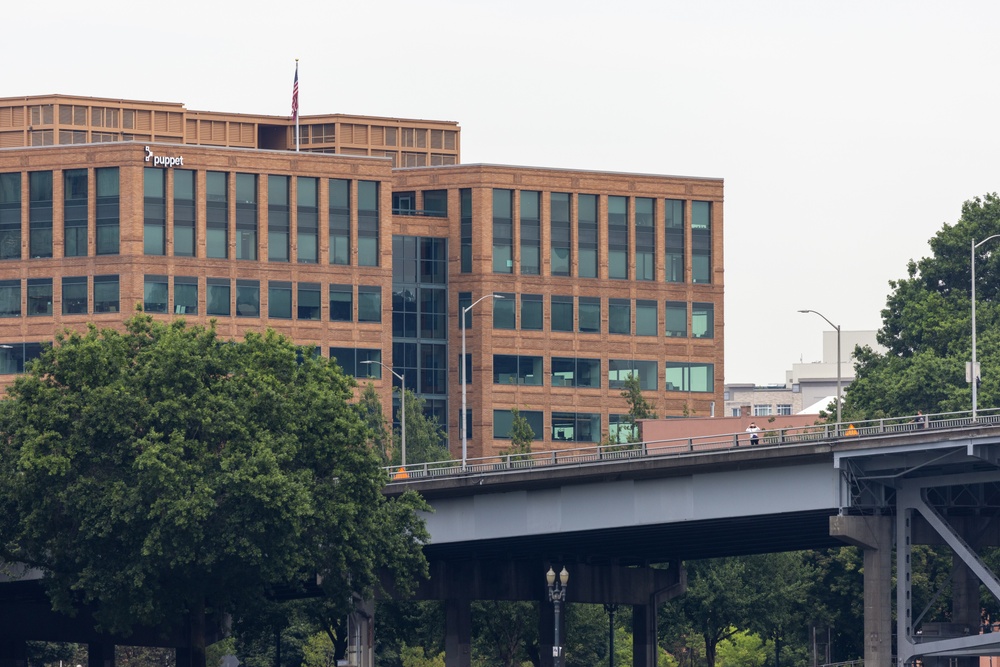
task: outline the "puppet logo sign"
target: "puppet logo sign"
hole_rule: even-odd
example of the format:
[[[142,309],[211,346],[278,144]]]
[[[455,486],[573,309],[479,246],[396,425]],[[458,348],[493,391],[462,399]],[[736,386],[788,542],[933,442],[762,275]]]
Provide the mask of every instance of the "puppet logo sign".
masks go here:
[[[174,157],[155,155],[149,146],[145,146],[146,153],[145,162],[152,162],[153,166],[159,166],[167,168],[178,166],[183,166],[183,156]]]

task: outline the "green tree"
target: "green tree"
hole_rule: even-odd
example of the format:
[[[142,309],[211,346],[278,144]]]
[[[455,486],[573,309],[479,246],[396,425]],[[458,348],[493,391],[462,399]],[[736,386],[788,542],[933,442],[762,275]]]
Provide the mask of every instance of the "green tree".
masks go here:
[[[638,425],[639,420],[657,418],[657,414],[652,405],[643,394],[638,374],[632,373],[624,381],[621,395],[625,400],[629,407],[625,422],[628,429],[628,442],[633,443],[639,441],[640,435]]]
[[[427,506],[414,495],[391,501],[380,492],[386,480],[379,456],[366,444],[366,429],[350,404],[354,383],[327,360],[306,354],[277,333],[248,334],[243,342],[221,341],[213,328],[157,323],[140,314],[127,321],[123,332],[91,326],[86,333],[63,332],[23,376],[19,376],[0,405],[0,557],[44,570],[43,583],[55,610],[71,613],[84,603],[96,605],[95,618],[103,629],[124,634],[134,625],[193,624],[192,635],[197,642],[206,611],[229,612],[239,632],[281,622],[274,593],[294,595],[320,580],[324,597],[314,610],[333,622],[353,608],[353,594],[372,595],[380,568],[388,568],[404,592],[428,570],[420,548],[428,535],[416,512]]]
[[[354,404],[363,424],[367,427],[372,448],[381,456],[384,463],[389,463],[392,442],[380,398],[372,382],[367,382],[358,402]]]
[[[406,408],[407,464],[446,461],[452,458],[445,444],[445,434],[436,416],[426,414],[425,399],[406,389],[405,394]],[[392,457],[392,465],[401,464],[401,443],[400,434],[398,431],[395,435],[395,450]]]
[[[472,603],[473,628],[475,637],[474,648],[478,657],[477,663],[490,667],[516,667],[528,659],[530,646],[537,643],[538,612],[536,603],[524,602],[500,601],[477,601]]]
[[[527,419],[520,413],[517,407],[511,409],[512,417],[512,424],[510,432],[510,439],[511,443],[510,447],[500,451],[500,455],[521,455],[530,453],[532,442],[536,434],[534,432]]]
[[[911,414],[915,412],[968,410],[971,405],[971,387],[965,378],[966,362],[971,361],[971,245],[1000,232],[1000,198],[993,193],[964,202],[960,220],[954,225],[947,224],[928,242],[933,255],[908,263],[906,278],[890,282],[891,291],[882,314],[883,325],[877,335],[878,342],[888,349],[884,354],[865,349],[856,351],[856,380],[847,388],[845,411],[852,419]],[[976,250],[977,355],[982,371],[978,402],[982,407],[995,407],[1000,399],[1000,305],[1000,253],[994,240]]]

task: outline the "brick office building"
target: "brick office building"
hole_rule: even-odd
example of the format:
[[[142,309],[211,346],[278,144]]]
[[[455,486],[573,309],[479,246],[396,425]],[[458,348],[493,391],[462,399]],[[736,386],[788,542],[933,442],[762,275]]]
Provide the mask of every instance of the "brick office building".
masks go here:
[[[224,337],[270,327],[336,358],[348,373],[374,381],[386,404],[392,388],[377,360],[404,376],[407,388],[419,392],[447,429],[453,454],[461,454],[461,309],[491,293],[466,316],[468,456],[488,455],[506,447],[512,408],[518,408],[536,431],[535,449],[577,446],[619,436],[617,426],[627,408],[619,387],[633,372],[661,416],[710,415],[723,394],[723,182],[710,179],[459,163],[459,129],[456,123],[337,115],[300,117],[300,151],[294,151],[294,122],[289,118],[187,111],[181,105],[59,96],[0,99],[0,300],[0,371],[9,380],[61,326],[116,325],[140,303],[157,318],[215,319]]]

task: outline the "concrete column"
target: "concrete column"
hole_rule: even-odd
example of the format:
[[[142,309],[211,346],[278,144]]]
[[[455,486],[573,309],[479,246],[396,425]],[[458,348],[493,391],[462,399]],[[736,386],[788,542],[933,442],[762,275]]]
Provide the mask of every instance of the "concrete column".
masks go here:
[[[893,518],[886,516],[836,516],[830,518],[830,534],[863,549],[864,583],[864,601],[865,667],[892,667],[892,615],[891,611],[892,581]]]
[[[445,662],[446,667],[471,667],[471,601],[467,599],[456,599],[452,598],[445,601],[446,615]]]
[[[104,640],[95,642],[88,643],[88,667],[114,667],[115,663],[115,644],[110,641]]]
[[[980,581],[970,568],[956,554],[953,558],[952,571],[952,619],[953,623],[965,626],[968,635],[974,635],[979,633],[981,620],[980,590]],[[958,657],[951,663],[955,667],[976,667],[979,663],[979,659],[971,657]]]
[[[10,639],[0,639],[0,667],[27,667],[27,642],[24,640]]]
[[[656,667],[657,649],[657,605],[632,605],[633,655],[633,667]]]

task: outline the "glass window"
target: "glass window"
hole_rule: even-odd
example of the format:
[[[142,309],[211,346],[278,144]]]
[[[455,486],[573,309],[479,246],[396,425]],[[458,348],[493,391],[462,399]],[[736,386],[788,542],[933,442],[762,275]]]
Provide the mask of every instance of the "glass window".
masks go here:
[[[87,169],[73,169],[64,172],[64,256],[69,257],[84,256],[88,255],[88,178]],[[0,181],[0,234],[3,227],[3,185]],[[18,217],[18,244],[20,235],[19,222]],[[18,257],[21,249],[18,248]]]
[[[239,317],[260,317],[260,286],[258,280],[243,280],[237,279],[236,284],[236,315]]]
[[[598,195],[580,194],[578,198],[578,255],[579,261],[578,276],[582,278],[598,278]]]
[[[579,299],[579,333],[600,333],[601,329],[601,299],[598,297],[584,297],[582,295]]]
[[[52,258],[53,193],[52,171],[29,172],[29,258]]]
[[[358,264],[362,266],[379,266],[378,242],[379,234],[379,183],[374,181],[358,181]]]
[[[673,200],[667,199],[665,203],[665,247],[666,269],[666,282],[684,282],[684,248],[685,240],[684,207],[685,202],[681,200]]]
[[[712,267],[711,258],[711,202],[696,201],[692,203],[692,283],[710,283]]]
[[[417,288],[409,286],[394,286],[392,298],[393,337],[417,338],[418,334],[417,320],[418,316],[417,309]]]
[[[21,280],[4,280],[0,282],[0,318],[15,317],[20,317],[22,312],[21,299]]]
[[[530,191],[520,191],[520,217],[519,222],[520,244],[520,274],[525,275],[540,275],[540,269],[540,192]]]
[[[119,275],[99,275],[94,277],[94,313],[119,313],[120,305]]]
[[[290,282],[282,281],[268,281],[268,317],[279,319],[291,319],[292,315],[292,287]]]
[[[168,313],[168,278],[164,275],[146,275],[144,278],[144,299],[143,308],[146,313]]]
[[[268,194],[268,205],[267,209],[268,217],[268,262],[290,262],[290,222],[289,189],[290,177],[272,174],[267,176]],[[290,316],[290,291],[289,293],[289,318]]]
[[[64,315],[73,314],[88,314],[88,281],[86,276],[80,277],[62,277],[62,312]]]
[[[382,322],[381,288],[377,286],[358,286],[358,322]]]
[[[636,300],[636,335],[643,336],[656,336],[658,333],[658,306],[656,301],[650,300]]]
[[[610,389],[621,389],[628,378],[634,375],[639,379],[640,389],[645,390],[656,391],[658,384],[658,362],[654,361],[613,359],[608,362],[609,366],[608,377]]]
[[[497,439],[509,439],[513,424],[513,411],[509,410],[494,410],[493,417],[493,437]],[[533,439],[540,439],[544,437],[544,420],[542,411],[522,410],[518,410],[519,415],[527,421],[533,433]]]
[[[36,279],[28,279],[27,284],[27,296],[28,316],[51,316],[53,312],[52,308],[53,290],[51,278],[40,278]]]
[[[165,175],[165,170],[160,168],[144,168],[144,255],[166,255],[166,205],[165,194],[166,190]]]
[[[425,214],[429,216],[440,217],[447,217],[447,212],[448,194],[447,190],[429,190],[423,192],[423,209]]]
[[[493,226],[492,230],[493,240],[493,273],[513,273],[513,191],[504,189],[493,189]]]
[[[472,189],[461,189],[459,193],[460,203],[460,233],[461,255],[461,273],[470,273],[472,270],[472,194]]]
[[[618,334],[631,335],[631,300],[610,298],[609,301],[609,334]]]
[[[195,193],[195,172],[191,170],[173,169],[173,252],[174,256],[195,257],[195,228],[196,216]]]
[[[257,202],[257,174],[236,173],[236,259],[247,260],[257,260],[257,253],[258,207]],[[237,286],[237,316],[241,314],[239,310],[239,286]],[[259,316],[259,307],[253,316]]]
[[[1,173],[0,178],[0,259],[21,259],[21,173]]]
[[[597,388],[601,387],[600,359],[553,357],[551,363],[551,386]]]
[[[419,289],[420,301],[420,338],[435,338],[442,339],[446,337],[447,314],[447,292],[443,289],[435,289],[424,287]]]
[[[447,240],[442,238],[418,237],[419,267],[420,274],[418,281],[425,284],[447,285]]]
[[[329,179],[329,219],[330,251],[329,260],[331,264],[350,265],[350,221],[351,217],[350,198],[350,181],[342,179]]]
[[[666,362],[666,390],[673,391],[710,392],[714,391],[714,364],[704,363]]]
[[[297,261],[301,263],[318,263],[318,178],[297,177]]]
[[[25,363],[31,361],[40,357],[42,353],[42,343],[18,343],[16,344],[9,344],[0,349],[0,373],[5,374],[15,374],[24,372]]]
[[[197,277],[191,276],[174,276],[174,314],[181,314],[194,315],[198,314],[198,281]]]
[[[297,318],[301,320],[321,320],[321,287],[319,283],[298,283],[297,306]]]
[[[571,197],[569,193],[550,193],[550,218],[551,276],[569,276],[571,264],[571,218],[570,205]]]
[[[551,295],[551,331],[573,332],[574,328],[574,305],[572,296]]]
[[[353,286],[332,284],[330,288],[329,304],[330,310],[330,321],[336,321],[349,322],[353,321]]]
[[[714,338],[714,304],[710,303],[692,303],[692,336],[696,338]]]
[[[520,296],[521,302],[521,319],[520,326],[522,330],[542,330],[544,321],[544,308],[542,295],[538,294],[523,294]]]
[[[516,329],[516,306],[515,295],[512,293],[501,293],[499,298],[493,298],[493,325],[494,329]]]
[[[330,359],[338,364],[347,375],[358,378],[382,379],[381,350],[372,349],[337,347],[329,347]],[[363,363],[369,361],[373,363]]]
[[[392,194],[392,211],[394,215],[404,215],[409,216],[417,214],[416,203],[416,191],[394,191]]]
[[[792,414],[792,404],[779,404],[775,407],[777,407],[777,415],[787,416]]]
[[[228,241],[229,219],[228,194],[228,173],[208,171],[206,175],[206,257],[212,258],[228,259]]]
[[[612,279],[629,279],[629,239],[628,210],[628,198],[620,196],[608,196],[608,277]]]
[[[118,254],[120,246],[120,188],[119,171],[118,167],[95,169],[96,191],[96,251],[97,255]]]
[[[656,243],[655,210],[655,199],[638,197],[635,201],[635,258],[636,262],[635,273],[635,280],[655,281],[656,269]]]
[[[541,386],[543,373],[542,368],[542,356],[493,355],[493,384],[528,385]]]
[[[206,310],[208,315],[231,316],[231,292],[232,288],[230,279],[220,278],[207,278],[206,283]]]
[[[638,441],[639,433],[638,425],[631,422],[628,415],[618,414],[609,414],[609,438],[612,443],[623,444]]]
[[[601,438],[601,415],[597,413],[584,413],[552,412],[552,441],[599,442]]]
[[[687,304],[684,302],[679,302],[667,301],[665,305],[666,327],[666,336],[671,337],[687,337]]]

